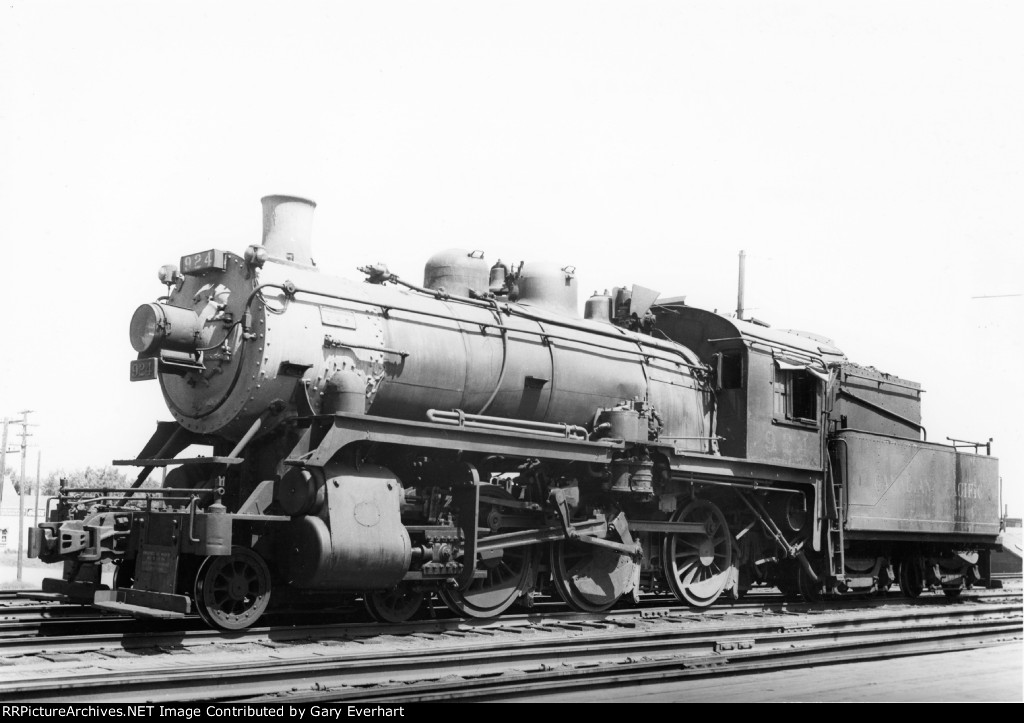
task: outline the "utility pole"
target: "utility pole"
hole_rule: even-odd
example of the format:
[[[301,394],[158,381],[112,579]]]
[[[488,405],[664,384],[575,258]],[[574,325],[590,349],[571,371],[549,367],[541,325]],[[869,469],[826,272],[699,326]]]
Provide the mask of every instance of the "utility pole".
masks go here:
[[[35,491],[34,512],[34,518],[33,527],[38,525],[39,498],[41,482],[41,450],[37,450],[37,470]]]
[[[24,502],[26,489],[25,472],[27,449],[27,439],[30,435],[27,430],[29,426],[28,416],[33,410],[24,410],[20,412],[22,419],[17,423],[22,425],[21,436],[21,468],[19,498],[19,524],[17,570],[17,581],[22,582],[23,572],[24,528]]]
[[[739,274],[738,279],[737,308],[736,312],[738,320],[743,320],[744,316],[745,271],[745,251],[741,250],[739,254]]]

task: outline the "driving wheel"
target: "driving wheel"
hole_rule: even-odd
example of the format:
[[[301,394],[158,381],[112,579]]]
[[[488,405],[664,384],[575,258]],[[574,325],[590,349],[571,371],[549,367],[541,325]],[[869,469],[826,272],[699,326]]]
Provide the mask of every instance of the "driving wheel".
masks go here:
[[[666,533],[663,543],[663,555],[664,573],[670,588],[677,598],[695,607],[706,607],[712,604],[723,592],[728,581],[732,558],[732,539],[725,517],[717,506],[706,500],[695,500],[674,514],[672,522],[698,523],[702,526],[701,532],[685,533]]]
[[[533,583],[536,573],[537,550],[531,546],[504,549],[501,556],[479,561],[477,571],[484,571],[484,576],[474,578],[466,589],[444,587],[439,592],[440,599],[457,615],[473,618],[486,618],[498,615],[512,605]]]
[[[636,563],[630,555],[616,550],[573,541],[560,541],[551,546],[551,569],[552,581],[561,598],[572,608],[581,612],[597,613],[607,610],[631,587],[634,578]]]

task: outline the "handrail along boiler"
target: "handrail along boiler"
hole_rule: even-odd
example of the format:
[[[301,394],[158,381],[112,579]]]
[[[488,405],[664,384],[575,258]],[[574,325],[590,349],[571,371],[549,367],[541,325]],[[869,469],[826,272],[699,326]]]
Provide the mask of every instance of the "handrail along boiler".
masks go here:
[[[908,595],[939,588],[952,596],[987,579],[987,559],[1000,528],[996,458],[928,441],[920,419],[921,386],[852,362],[827,339],[718,315],[636,286],[593,295],[579,318],[574,270],[540,263],[488,264],[481,253],[449,249],[429,259],[422,286],[399,278],[382,265],[366,266],[362,283],[326,275],[314,263],[311,250],[312,202],[293,196],[264,197],[264,237],[240,256],[217,248],[187,255],[159,271],[167,294],[136,309],[130,325],[132,380],[158,379],[173,421],[162,422],[137,458],[116,461],[143,468],[131,491],[64,489],[30,536],[30,555],[63,564],[63,577],[44,580],[43,595],[143,616],[177,617],[196,612],[214,627],[245,629],[271,608],[326,605],[360,597],[379,621],[406,621],[434,594],[460,616],[488,618],[541,595],[556,595],[577,611],[601,612],[624,596],[663,590],[698,608],[764,583],[803,597],[886,590],[897,580]],[[170,466],[161,487],[143,486],[150,472]],[[211,456],[180,456],[196,444],[213,447]],[[103,584],[102,565],[117,565],[112,586]]]

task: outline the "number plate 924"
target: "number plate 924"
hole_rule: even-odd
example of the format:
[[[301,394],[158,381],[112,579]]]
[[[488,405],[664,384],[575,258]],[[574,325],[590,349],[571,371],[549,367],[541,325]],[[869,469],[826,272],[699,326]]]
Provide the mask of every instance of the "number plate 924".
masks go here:
[[[158,358],[143,358],[131,361],[130,366],[130,380],[131,382],[157,379],[158,365]]]

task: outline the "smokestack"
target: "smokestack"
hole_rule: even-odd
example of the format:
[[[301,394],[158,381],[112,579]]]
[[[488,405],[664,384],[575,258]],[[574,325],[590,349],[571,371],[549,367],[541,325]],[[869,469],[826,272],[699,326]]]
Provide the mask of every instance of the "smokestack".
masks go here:
[[[311,255],[311,235],[313,214],[316,204],[311,200],[299,197],[283,195],[271,195],[261,198],[263,210],[263,244],[269,256],[305,265],[314,265]]]

